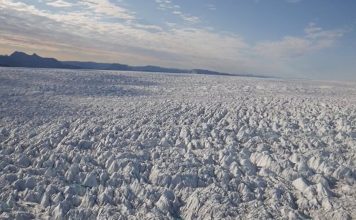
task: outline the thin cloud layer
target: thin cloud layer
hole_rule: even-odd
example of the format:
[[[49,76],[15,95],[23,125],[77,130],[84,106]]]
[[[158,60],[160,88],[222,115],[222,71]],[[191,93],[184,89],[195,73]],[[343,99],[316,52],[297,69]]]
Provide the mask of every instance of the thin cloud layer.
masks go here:
[[[169,0],[155,0],[158,10],[166,10],[192,25],[159,25],[142,23],[138,17],[136,12],[129,9],[120,2],[115,2],[107,0],[93,0],[72,2],[64,0],[53,0],[44,2],[49,8],[39,7],[40,3],[32,4],[14,0],[0,0],[0,22],[1,26],[0,35],[0,45],[5,48],[17,48],[54,56],[64,59],[93,60],[119,62],[131,64],[150,64],[188,68],[208,68],[221,71],[235,72],[276,73],[283,72],[293,58],[331,47],[345,34],[345,30],[325,30],[314,23],[310,23],[305,29],[303,36],[286,36],[277,41],[269,41],[249,42],[239,35],[230,33],[211,30],[203,25],[196,25],[201,20],[196,16],[186,15],[180,6]],[[66,10],[52,10],[51,8],[58,8]]]
[[[258,43],[255,48],[256,53],[266,57],[269,57],[281,59],[288,59],[299,56],[302,56],[308,53],[330,47],[341,37],[347,32],[344,30],[325,30],[315,24],[315,23],[311,23],[304,29],[305,35],[300,37],[287,36],[282,39],[278,41],[269,41]]]
[[[174,15],[178,16],[179,17],[186,22],[194,24],[200,22],[200,18],[199,17],[190,15],[182,12],[181,10],[181,6],[177,4],[175,4],[170,0],[155,0],[155,1],[157,5],[157,9],[165,11],[169,11]]]
[[[49,1],[45,3],[48,5],[54,7],[62,8],[71,7],[75,5],[71,3],[63,0],[55,0],[53,1]]]

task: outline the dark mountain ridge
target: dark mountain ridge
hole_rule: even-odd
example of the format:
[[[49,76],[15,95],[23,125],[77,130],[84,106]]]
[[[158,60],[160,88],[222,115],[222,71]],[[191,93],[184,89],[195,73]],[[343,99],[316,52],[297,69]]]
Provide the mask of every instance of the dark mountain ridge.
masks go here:
[[[25,53],[16,51],[9,56],[0,56],[0,66],[15,67],[22,67],[43,68],[61,68],[72,69],[76,69],[77,67],[65,64],[53,58],[44,58],[37,55],[38,54],[29,55]]]
[[[47,58],[39,56],[35,53],[31,55],[21,52],[16,51],[8,56],[6,55],[0,56],[0,66],[5,67],[19,67],[42,68],[48,68],[71,69],[81,69],[104,70],[133,71],[152,72],[177,73],[188,73],[197,74],[214,75],[237,76],[257,77],[261,77],[266,78],[266,76],[262,76],[246,74],[238,74],[224,73],[213,71],[201,69],[192,69],[192,70],[173,68],[169,68],[149,65],[145,66],[130,66],[125,64],[115,63],[104,63],[92,62],[70,61],[60,61],[54,58]]]

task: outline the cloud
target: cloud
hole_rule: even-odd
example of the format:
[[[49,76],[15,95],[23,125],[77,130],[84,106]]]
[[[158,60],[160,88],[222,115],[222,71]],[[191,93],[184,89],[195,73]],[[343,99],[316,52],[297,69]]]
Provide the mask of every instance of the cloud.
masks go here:
[[[199,17],[187,15],[183,13],[180,11],[173,11],[172,13],[175,15],[179,16],[182,19],[187,22],[192,23],[199,23],[200,21]]]
[[[239,35],[212,30],[202,27],[187,26],[183,28],[177,24],[170,24],[164,27],[153,25],[142,24],[135,16],[135,12],[105,0],[103,1],[93,0],[77,2],[85,7],[80,10],[70,6],[68,10],[50,11],[28,4],[11,0],[0,0],[0,27],[0,48],[7,48],[11,47],[30,50],[44,55],[53,56],[63,59],[72,59],[91,60],[115,62],[119,62],[137,65],[150,64],[188,68],[207,68],[220,71],[235,72],[269,73],[288,72],[289,64],[296,58],[333,46],[346,32],[342,30],[326,30],[313,23],[307,25],[302,36],[287,36],[275,41],[248,42]],[[168,9],[173,13],[180,14],[180,10]],[[119,22],[111,22],[112,18],[121,20]],[[172,1],[166,0],[156,0],[165,3]]]
[[[46,4],[53,7],[62,8],[70,7],[74,6],[74,4],[63,0],[56,0],[52,1],[46,2]]]
[[[311,23],[304,29],[304,36],[301,37],[287,36],[278,41],[269,41],[261,42],[256,45],[254,49],[257,54],[267,57],[274,58],[289,59],[295,57],[302,56],[308,53],[319,50],[327,48],[332,47],[337,40],[345,34],[346,30],[324,30],[320,27],[318,27],[315,23]]]
[[[217,9],[215,5],[210,3],[211,4],[207,4],[206,6],[209,10],[213,11],[217,10]]]
[[[174,27],[165,31],[160,27],[152,25],[144,25],[137,22],[119,23],[106,22],[96,15],[99,9],[101,15],[104,9],[92,8],[84,12],[76,11],[62,13],[51,13],[23,3],[15,5],[14,1],[6,0],[6,4],[1,5],[4,15],[0,19],[2,26],[2,30],[7,32],[8,35],[15,35],[23,39],[27,38],[27,41],[22,41],[21,46],[26,43],[41,46],[41,42],[46,42],[46,48],[41,48],[45,50],[49,48],[62,47],[60,50],[69,49],[71,45],[82,48],[82,51],[93,49],[102,51],[105,55],[105,50],[110,51],[110,57],[105,57],[112,60],[124,57],[135,57],[135,59],[129,60],[124,60],[121,62],[143,62],[147,60],[153,61],[158,64],[163,64],[171,62],[172,65],[192,65],[195,63],[190,61],[193,58],[202,60],[209,57],[213,59],[214,52],[224,48],[230,53],[234,53],[233,48],[237,48],[244,44],[242,40],[234,36],[227,36],[199,29],[185,29]],[[11,43],[15,46],[19,46],[19,41],[15,40]],[[152,56],[154,58],[147,59],[148,56]],[[122,53],[131,55],[122,56]],[[10,44],[8,37],[6,42]],[[116,56],[112,56],[117,50]],[[147,57],[142,57],[143,53]],[[173,61],[168,61],[173,57]]]
[[[180,5],[174,4],[173,3],[171,0],[155,0],[158,9],[161,10],[165,11],[169,11],[174,15],[178,16],[179,17],[184,21],[192,24],[196,24],[200,22],[200,18],[196,16],[190,15],[182,12],[181,7]]]
[[[176,9],[180,9],[180,6],[178,5],[174,5],[171,0],[155,0],[155,1],[158,5],[158,9],[163,10],[168,10],[172,9],[172,10]]]
[[[105,15],[122,19],[127,20],[131,20],[135,19],[135,17],[134,13],[129,11],[126,9],[115,4],[114,4],[108,0],[80,0],[81,4],[86,6],[97,14]]]

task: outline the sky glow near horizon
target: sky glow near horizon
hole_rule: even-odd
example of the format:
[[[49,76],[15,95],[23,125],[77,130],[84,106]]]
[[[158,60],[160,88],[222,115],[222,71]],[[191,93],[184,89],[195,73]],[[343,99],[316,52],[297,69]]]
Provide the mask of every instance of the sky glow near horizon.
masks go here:
[[[351,0],[219,0],[86,0],[0,0],[0,54],[8,54],[16,50],[57,58],[61,60],[74,60],[123,63],[133,65],[143,65],[148,64],[181,68],[202,68],[231,73],[246,73],[289,77],[342,80],[356,79],[356,35],[355,31],[356,21],[356,2]]]

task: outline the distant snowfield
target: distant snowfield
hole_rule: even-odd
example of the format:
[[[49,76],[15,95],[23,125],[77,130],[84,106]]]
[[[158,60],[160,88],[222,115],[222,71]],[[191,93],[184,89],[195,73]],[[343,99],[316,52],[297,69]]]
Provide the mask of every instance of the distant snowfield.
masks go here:
[[[125,72],[22,69],[0,68],[0,218],[35,219],[269,219],[300,219],[309,218],[332,219],[347,219],[356,218],[356,83],[344,82],[310,82],[219,76],[136,73]]]

